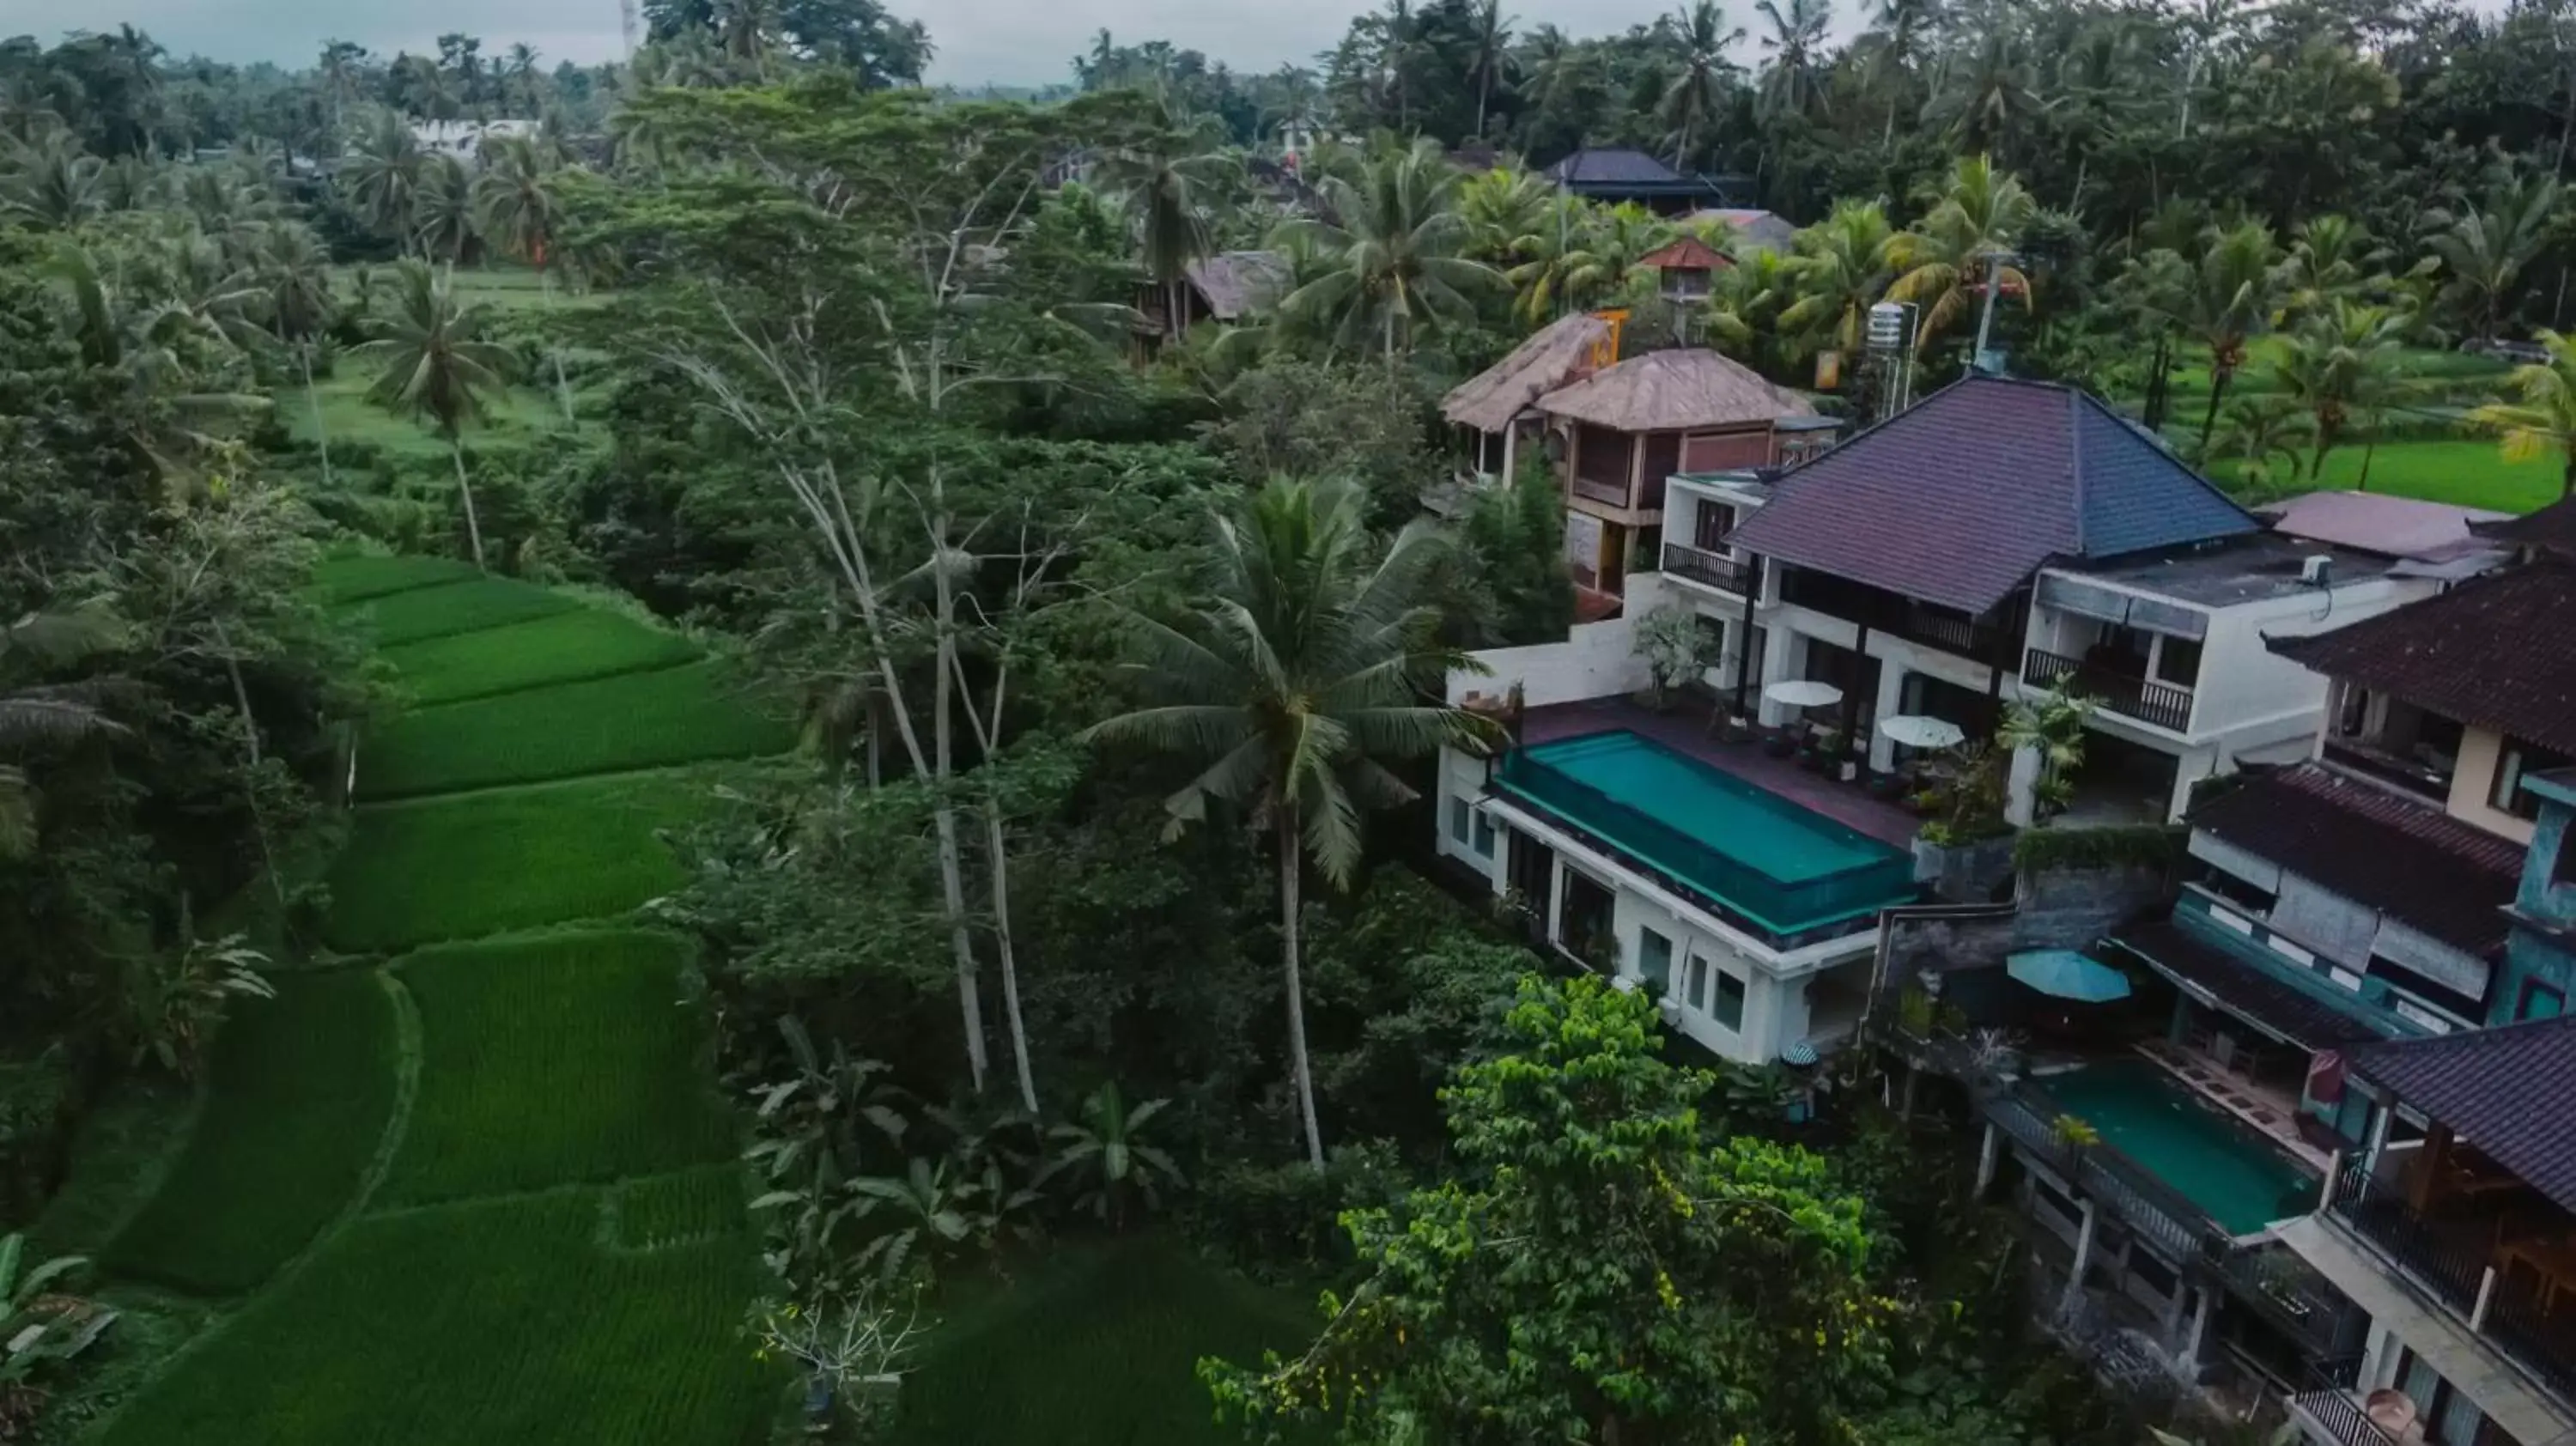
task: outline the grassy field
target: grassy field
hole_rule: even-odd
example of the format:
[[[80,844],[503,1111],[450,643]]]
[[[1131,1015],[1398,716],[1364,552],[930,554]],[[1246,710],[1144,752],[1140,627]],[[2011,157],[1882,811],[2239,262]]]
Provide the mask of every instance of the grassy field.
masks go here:
[[[582,608],[577,598],[513,579],[476,576],[468,580],[414,588],[358,601],[342,609],[343,614],[364,622],[377,648],[390,649],[570,613]]]
[[[342,358],[332,376],[318,378],[311,398],[299,384],[274,393],[276,413],[295,440],[310,443],[325,435],[332,444],[366,443],[398,456],[445,460],[451,451],[445,438],[423,423],[378,407],[366,398],[374,379],[360,359]],[[488,398],[485,418],[463,430],[463,438],[470,451],[525,444],[566,429],[558,401],[549,389],[521,383]],[[314,413],[317,402],[321,413],[318,429]]]
[[[575,683],[410,712],[375,730],[360,756],[358,794],[363,799],[387,799],[783,752],[794,740],[786,724],[752,709],[732,676],[712,663]]]
[[[558,626],[518,620],[533,599],[569,608],[578,602],[515,584],[451,580],[448,568],[374,559],[332,563],[315,588],[441,638],[390,650],[394,666],[437,691],[511,685],[525,691],[413,710],[377,728],[366,752],[376,779],[422,795],[507,781],[512,787],[362,807],[333,872],[326,937],[342,948],[390,951],[437,939],[389,967],[294,978],[277,1004],[243,1004],[223,1035],[204,1115],[163,1184],[107,1252],[115,1290],[150,1281],[237,1295],[183,1352],[132,1366],[115,1413],[83,1439],[108,1446],[422,1446],[763,1445],[789,1383],[754,1359],[739,1327],[762,1282],[731,1114],[704,1066],[700,1017],[681,1002],[682,942],[653,932],[598,926],[494,939],[501,931],[619,917],[678,878],[653,830],[702,808],[712,780],[702,768],[571,779],[613,767],[783,748],[785,729],[742,710],[702,665],[599,679],[603,671],[678,660],[686,645],[621,618]],[[73,1225],[114,1214],[139,1186],[131,1169],[103,1179]],[[129,1349],[170,1349],[166,1331]]]
[[[2529,512],[2560,499],[2564,469],[2554,458],[2522,463],[2505,463],[2495,440],[2482,438],[2384,443],[2369,454],[2367,482],[2362,476],[2366,453],[2361,446],[2343,446],[2327,457],[2323,478],[2306,483],[2309,489],[2366,487],[2368,491],[2515,513]]]
[[[404,690],[413,702],[426,705],[496,696],[542,686],[674,666],[697,658],[700,650],[686,638],[610,612],[584,608],[519,623],[386,648],[384,656],[399,672]]]
[[[350,555],[325,559],[315,569],[312,591],[326,606],[344,607],[424,587],[475,580],[483,576],[469,563],[458,559],[434,557]]]
[[[160,1190],[105,1251],[104,1264],[115,1274],[203,1294],[231,1294],[258,1285],[351,1203],[381,1140],[394,1100],[397,1056],[392,1000],[373,971],[347,971],[282,980],[277,999],[242,1003],[216,1045],[205,1113]]]
[[[893,1439],[900,1446],[1187,1446],[1240,1440],[1238,1433],[1215,1426],[1207,1388],[1195,1377],[1196,1360],[1209,1354],[1251,1364],[1264,1348],[1286,1349],[1310,1340],[1319,1323],[1306,1296],[1266,1290],[1210,1266],[1166,1242],[1140,1240],[1117,1246],[1060,1248],[1030,1274],[956,1302],[901,1398],[901,1414]]]
[[[746,1303],[758,1288],[756,1257],[741,1236],[718,1235],[640,1252],[604,1241],[605,1192],[576,1191],[383,1214],[353,1222],[291,1280],[262,1297],[165,1375],[96,1438],[109,1446],[604,1446],[761,1446],[779,1382],[754,1360],[739,1331]]]
[[[654,833],[700,817],[715,782],[713,776],[649,774],[620,776],[367,806],[356,811],[352,837],[328,879],[335,907],[324,934],[334,949],[373,953],[585,919],[621,916],[680,883],[679,869]]]

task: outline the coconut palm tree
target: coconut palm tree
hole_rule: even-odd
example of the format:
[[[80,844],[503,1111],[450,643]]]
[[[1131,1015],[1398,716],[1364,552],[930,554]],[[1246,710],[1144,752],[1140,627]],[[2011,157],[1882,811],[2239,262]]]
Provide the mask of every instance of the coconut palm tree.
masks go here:
[[[2286,335],[2274,372],[2282,395],[2311,418],[2313,449],[2307,472],[2312,483],[2322,482],[2322,464],[2356,421],[2368,426],[2417,389],[2402,372],[2402,352],[2412,330],[2413,317],[2384,308],[2342,299]],[[2367,461],[2359,485],[2367,490]]]
[[[2029,305],[2030,284],[2015,262],[2014,247],[2038,216],[2038,205],[2016,175],[1997,169],[1988,156],[1961,156],[1939,202],[1914,227],[1890,238],[1887,260],[1897,274],[1886,295],[1923,307],[1916,342],[1918,351],[1945,330],[1963,319],[1986,288],[2000,287],[2003,295],[2017,294]]]
[[[503,251],[537,267],[544,303],[551,311],[555,303],[553,275],[561,210],[553,184],[553,167],[546,152],[527,136],[510,136],[495,142],[472,186],[475,213],[483,238]],[[547,349],[564,421],[574,422],[573,402],[564,371],[559,344],[550,336]]]
[[[1785,368],[1784,329],[1779,323],[1780,314],[1796,295],[1797,280],[1792,260],[1776,251],[1759,248],[1739,259],[1738,263],[1715,274],[1705,308],[1709,335],[1717,349],[1768,375],[1777,375]]]
[[[2286,310],[2303,315],[2324,311],[2338,300],[2358,300],[2385,293],[2389,280],[2386,270],[2392,252],[2374,239],[2364,224],[2340,214],[2322,214],[2298,224],[2283,268]]]
[[[2522,272],[2552,237],[2560,192],[2554,179],[2538,177],[2497,189],[2484,207],[2430,211],[2425,218],[2428,250],[2442,270],[2441,299],[2478,340],[2493,340],[2521,290]]]
[[[401,116],[389,109],[379,111],[366,135],[359,141],[340,176],[354,208],[378,234],[392,238],[408,254],[416,242],[415,212],[423,177],[424,157],[416,138]]]
[[[1547,319],[1548,312],[1558,303],[1579,307],[1596,304],[1620,295],[1639,273],[1637,262],[1672,241],[1679,232],[1672,222],[1630,202],[1605,211],[1582,206],[1582,228],[1568,235],[1568,248],[1542,255],[1507,274],[1520,293],[1519,309],[1524,321],[1534,325]],[[1531,237],[1531,242],[1542,243],[1549,238]]]
[[[1805,115],[1814,109],[1822,99],[1826,75],[1822,62],[1832,20],[1830,0],[1788,0],[1785,11],[1778,0],[1758,0],[1756,10],[1768,27],[1759,44],[1770,55],[1760,79],[1762,107],[1772,115]]]
[[[1238,164],[1229,154],[1215,148],[1205,120],[1184,126],[1167,110],[1168,129],[1150,142],[1117,149],[1103,156],[1096,176],[1101,188],[1121,198],[1146,276],[1161,291],[1169,332],[1177,338],[1187,315],[1188,268],[1216,250],[1206,195]]]
[[[423,257],[443,260],[451,266],[463,263],[479,237],[474,192],[474,176],[457,156],[442,153],[429,158],[422,167],[420,188],[412,211],[417,238]]]
[[[1672,165],[1683,169],[1694,154],[1702,129],[1712,123],[1724,102],[1726,86],[1734,67],[1724,52],[1746,37],[1743,27],[1727,28],[1718,0],[1693,0],[1693,4],[1671,16],[1678,68],[1660,99],[1660,117],[1670,129],[1674,147]]]
[[[2287,462],[2291,478],[2297,477],[2303,446],[2313,438],[2313,422],[2308,413],[2278,397],[2242,398],[2232,403],[2222,417],[2212,448],[2211,475],[2235,474],[2240,496],[2250,500],[2273,489],[2276,463]]]
[[[1524,170],[1499,167],[1468,177],[1458,190],[1458,208],[1467,230],[1466,256],[1498,269],[1524,259],[1523,249],[1529,239],[1544,233],[1553,240],[1556,226],[1556,206],[1561,194],[1543,177]]]
[[[2202,253],[2192,271],[2180,318],[2185,333],[2208,347],[2213,382],[2201,432],[2200,456],[2206,458],[2215,421],[2231,381],[2246,362],[2250,341],[2275,327],[2287,295],[2280,250],[2268,225],[2250,220],[2228,229],[2211,228],[2204,233]]]
[[[1361,811],[1403,802],[1412,792],[1384,766],[1390,759],[1427,754],[1445,743],[1484,746],[1491,725],[1437,700],[1446,674],[1470,661],[1435,640],[1440,611],[1431,603],[1432,573],[1446,547],[1428,524],[1411,523],[1377,556],[1365,528],[1366,498],[1350,484],[1273,480],[1233,516],[1218,518],[1202,608],[1183,626],[1142,619],[1137,624],[1148,706],[1097,725],[1088,736],[1185,757],[1206,767],[1166,802],[1176,828],[1206,820],[1211,800],[1239,805],[1271,836],[1279,872],[1283,968],[1291,1064],[1310,1165],[1325,1162],[1306,1047],[1299,957],[1302,869],[1309,856],[1332,885],[1347,885],[1361,860]]]
[[[0,220],[16,219],[46,230],[70,230],[107,209],[103,162],[83,151],[77,138],[64,131],[52,131],[31,142],[7,142],[7,151],[0,154]]]
[[[252,280],[263,299],[267,331],[296,354],[318,443],[326,491],[332,482],[329,440],[313,377],[313,355],[337,308],[331,287],[330,259],[327,249],[309,229],[298,223],[281,223],[268,227],[252,261]]]
[[[474,306],[457,303],[447,276],[414,259],[398,264],[391,285],[393,312],[377,322],[377,335],[353,353],[382,367],[368,394],[374,404],[428,423],[449,443],[472,555],[478,568],[486,561],[462,446],[462,429],[487,413],[487,394],[501,387],[509,364],[506,349],[479,338],[481,316]]]
[[[1781,311],[1779,325],[1847,355],[1861,348],[1867,312],[1884,294],[1894,275],[1888,256],[1893,233],[1882,207],[1872,201],[1839,202],[1826,220],[1797,233],[1790,262],[1798,298]]]
[[[1492,269],[1463,255],[1469,236],[1456,202],[1464,177],[1433,140],[1423,139],[1408,148],[1365,158],[1347,174],[1326,175],[1320,189],[1328,219],[1289,222],[1283,239],[1310,244],[1332,261],[1331,269],[1287,295],[1281,309],[1329,326],[1338,345],[1357,346],[1374,336],[1391,371],[1419,329],[1445,321],[1473,321],[1472,292],[1500,280]]]
[[[2538,336],[2548,352],[2548,361],[2518,366],[2508,381],[2521,400],[2513,404],[2498,399],[2469,412],[2470,424],[2498,433],[2506,460],[2519,462],[2554,453],[2562,464],[2562,496],[2576,496],[2576,337],[2544,329]]]
[[[1484,0],[1474,13],[1467,64],[1469,76],[1475,86],[1477,101],[1475,134],[1481,138],[1485,133],[1494,90],[1511,63],[1511,28],[1515,18],[1501,14],[1499,0]]]

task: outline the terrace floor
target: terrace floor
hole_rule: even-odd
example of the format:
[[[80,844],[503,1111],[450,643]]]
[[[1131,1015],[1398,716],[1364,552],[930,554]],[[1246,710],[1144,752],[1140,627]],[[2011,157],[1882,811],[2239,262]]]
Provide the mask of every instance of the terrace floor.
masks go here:
[[[1656,712],[1619,697],[1537,707],[1526,710],[1521,723],[1521,742],[1528,745],[1619,729],[1636,733],[1893,847],[1908,849],[1922,821],[1906,809],[1877,798],[1857,786],[1833,781],[1799,768],[1791,760],[1772,758],[1755,743],[1729,744],[1709,735],[1706,704],[1685,701],[1669,712]]]
[[[2331,1167],[2331,1156],[2305,1139],[2297,1130],[2298,1101],[2280,1090],[2249,1080],[2192,1051],[2159,1038],[2138,1042],[2136,1051],[2158,1064],[2196,1097],[2265,1135],[2277,1145],[2322,1174]]]

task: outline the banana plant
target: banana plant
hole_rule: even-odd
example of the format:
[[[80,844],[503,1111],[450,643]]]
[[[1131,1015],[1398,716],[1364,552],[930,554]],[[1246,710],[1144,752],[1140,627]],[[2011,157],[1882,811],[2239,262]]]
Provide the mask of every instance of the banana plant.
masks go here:
[[[37,1261],[23,1234],[0,1235],[0,1439],[10,1438],[31,1421],[47,1396],[42,1380],[92,1347],[118,1318],[115,1310],[63,1289],[89,1263],[84,1256],[61,1256]]]
[[[1185,1178],[1169,1154],[1149,1140],[1150,1126],[1169,1102],[1160,1098],[1129,1109],[1115,1082],[1102,1085],[1083,1102],[1079,1120],[1057,1125],[1048,1134],[1057,1144],[1038,1184],[1063,1176],[1074,1184],[1076,1206],[1115,1228],[1124,1228],[1131,1204],[1140,1203],[1148,1211],[1160,1208],[1160,1188],[1185,1186]]]

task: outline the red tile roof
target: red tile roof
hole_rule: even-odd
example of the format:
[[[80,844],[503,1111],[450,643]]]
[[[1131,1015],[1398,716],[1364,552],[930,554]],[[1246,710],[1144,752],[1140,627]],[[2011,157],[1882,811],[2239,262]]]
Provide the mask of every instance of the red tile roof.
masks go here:
[[[1638,259],[1636,265],[1644,268],[1710,271],[1735,264],[1732,260],[1696,237],[1687,235]]]
[[[2576,754],[2576,563],[2546,559],[2458,585],[2445,593],[2341,628],[2300,638],[2271,640],[2271,649],[2325,675],[2347,680],[2472,725],[2485,727],[2565,753]]]
[[[2524,847],[2455,819],[2436,806],[2312,762],[2253,778],[2192,812],[2191,825],[2336,893],[2470,953],[2487,957],[2502,949],[2509,927],[2502,911],[2517,893]]]
[[[2561,1206],[2576,1210],[2576,1110],[2565,1106],[2576,1094],[2576,1015],[2431,1038],[2383,1043],[2353,1051],[2352,1070],[2394,1092],[2402,1102],[2422,1109]]]

